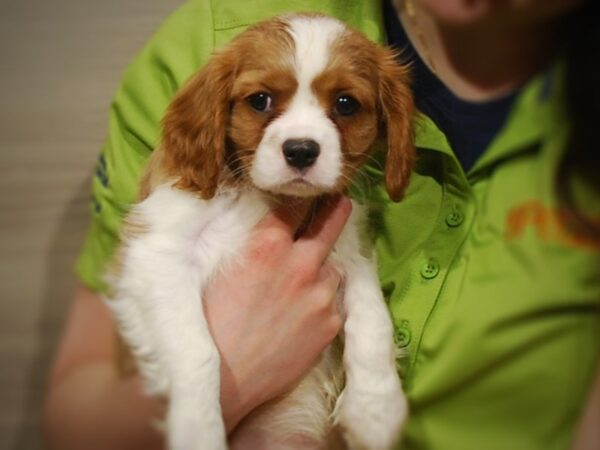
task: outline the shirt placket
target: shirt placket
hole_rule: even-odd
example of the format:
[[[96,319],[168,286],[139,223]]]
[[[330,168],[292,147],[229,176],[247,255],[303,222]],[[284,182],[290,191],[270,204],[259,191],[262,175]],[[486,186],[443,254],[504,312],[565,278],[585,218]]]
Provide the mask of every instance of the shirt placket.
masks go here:
[[[391,298],[391,309],[395,327],[395,338],[397,347],[402,350],[397,361],[398,368],[406,386],[410,386],[419,357],[420,345],[427,326],[427,322],[437,303],[443,300],[443,287],[450,268],[467,236],[475,218],[475,202],[473,193],[463,172],[454,158],[447,154],[440,153],[440,157],[444,158],[443,197],[440,210],[431,233],[409,266],[410,278],[407,289],[403,290],[401,296]]]

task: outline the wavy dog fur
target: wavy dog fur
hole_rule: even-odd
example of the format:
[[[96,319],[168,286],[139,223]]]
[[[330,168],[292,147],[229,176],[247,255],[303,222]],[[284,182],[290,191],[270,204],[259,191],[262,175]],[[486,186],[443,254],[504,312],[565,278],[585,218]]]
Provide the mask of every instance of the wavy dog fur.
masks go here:
[[[201,70],[178,93],[165,114],[162,144],[153,154],[141,184],[139,199],[125,222],[117,272],[111,278],[112,294],[107,300],[115,315],[121,335],[132,351],[150,392],[168,395],[167,436],[171,450],[223,449],[228,446],[219,403],[219,354],[211,338],[202,310],[202,291],[216,271],[239,259],[255,225],[276,203],[293,196],[311,201],[325,195],[343,192],[372,153],[377,141],[385,140],[387,147],[384,181],[390,197],[398,202],[407,185],[414,158],[412,125],[413,107],[406,68],[398,64],[394,52],[376,45],[335,19],[319,15],[299,14],[275,18],[249,28],[213,56]],[[319,363],[291,393],[254,411],[237,430],[234,446],[268,448],[330,448],[337,444],[353,448],[388,449],[396,443],[407,412],[406,403],[395,368],[391,322],[379,287],[372,255],[360,240],[361,207],[355,203],[352,215],[328,260],[345,276],[344,307],[346,315],[343,344],[340,338],[325,351]],[[332,439],[335,423],[343,432],[343,439]]]

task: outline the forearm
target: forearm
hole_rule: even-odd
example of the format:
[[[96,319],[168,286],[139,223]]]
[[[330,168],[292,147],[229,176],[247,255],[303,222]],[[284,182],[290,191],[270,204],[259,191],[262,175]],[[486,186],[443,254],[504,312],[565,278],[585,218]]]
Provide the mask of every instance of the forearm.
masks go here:
[[[572,446],[572,450],[590,450],[600,448],[600,430],[598,426],[600,415],[600,365],[597,370],[595,381],[589,397],[587,405],[583,412],[579,426]]]
[[[99,361],[83,365],[56,382],[52,383],[48,390],[44,410],[44,430],[48,448],[58,450],[93,449],[130,450],[139,449],[150,450],[163,449],[163,437],[154,425],[163,415],[163,405],[159,399],[149,397],[143,394],[139,377],[120,378],[111,361]]]
[[[116,364],[115,329],[109,312],[98,295],[82,287],[77,290],[56,355],[49,379],[44,408],[44,431],[48,448],[57,450],[82,449],[139,449],[150,450],[163,448],[163,437],[154,424],[164,417],[166,401],[144,395],[140,375],[124,377],[119,374]],[[228,430],[232,430],[251,408],[251,401],[247,397],[250,390],[239,390],[230,371],[223,370],[223,414]]]
[[[115,331],[110,313],[97,294],[82,287],[76,291],[49,376],[43,413],[44,429],[47,447],[54,450],[85,449],[115,449],[135,449],[154,450],[162,447],[162,436],[153,426],[152,422],[163,415],[163,406],[159,399],[146,396],[143,392],[139,376],[123,377],[118,373],[116,364]]]

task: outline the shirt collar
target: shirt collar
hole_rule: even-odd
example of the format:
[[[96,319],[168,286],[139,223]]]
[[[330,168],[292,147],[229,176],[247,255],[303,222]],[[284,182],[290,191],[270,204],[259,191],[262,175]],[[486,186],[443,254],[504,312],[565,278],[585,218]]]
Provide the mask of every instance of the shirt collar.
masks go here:
[[[557,62],[531,80],[522,88],[520,93],[515,100],[505,124],[467,175],[470,179],[499,161],[521,153],[542,142],[558,127],[563,126],[566,122],[564,111],[564,86],[565,70],[564,63]],[[416,120],[416,147],[439,151],[456,160],[447,139],[431,119],[419,113]]]

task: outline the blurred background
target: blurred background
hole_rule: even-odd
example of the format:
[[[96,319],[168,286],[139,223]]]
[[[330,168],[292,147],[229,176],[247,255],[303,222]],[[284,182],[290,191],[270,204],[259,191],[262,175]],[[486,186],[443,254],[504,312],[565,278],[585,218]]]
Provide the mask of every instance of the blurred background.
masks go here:
[[[89,203],[89,186],[99,149],[106,133],[109,103],[127,64],[166,16],[184,0],[130,0],[122,1],[78,0],[0,0],[0,15],[0,449],[43,449],[39,427],[39,414],[46,375],[76,281],[72,269],[87,227]]]

